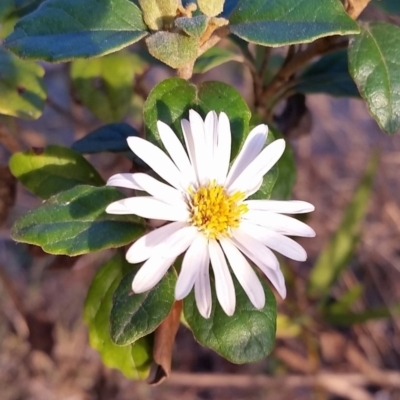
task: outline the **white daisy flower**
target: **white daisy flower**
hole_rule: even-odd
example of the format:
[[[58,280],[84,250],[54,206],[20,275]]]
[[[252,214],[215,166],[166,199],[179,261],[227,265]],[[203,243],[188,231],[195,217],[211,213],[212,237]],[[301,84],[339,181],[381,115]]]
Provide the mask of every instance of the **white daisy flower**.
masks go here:
[[[230,167],[231,143],[230,124],[226,113],[209,112],[204,121],[198,113],[191,109],[188,120],[181,121],[187,152],[171,128],[159,120],[157,124],[160,138],[168,153],[169,157],[159,148],[146,140],[132,136],[127,140],[131,150],[168,183],[163,183],[144,173],[129,173],[113,175],[106,185],[135,189],[147,192],[151,196],[140,196],[123,199],[110,204],[105,211],[111,214],[134,214],[144,218],[166,221],[171,221],[139,238],[128,250],[126,258],[129,263],[143,263],[132,283],[133,292],[140,293],[150,290],[159,282],[178,256],[185,252],[175,290],[175,299],[180,300],[187,296],[194,286],[195,299],[200,313],[204,318],[209,318],[211,311],[211,291],[209,273],[210,263],[214,274],[217,299],[228,316],[234,315],[236,299],[230,268],[257,310],[265,306],[265,294],[258,277],[249,261],[253,263],[265,274],[282,298],[286,297],[286,287],[277,257],[271,250],[278,252],[291,259],[301,261],[306,260],[306,252],[299,244],[284,235],[311,237],[315,236],[313,229],[298,220],[284,215],[310,212],[314,210],[314,205],[301,201],[245,200],[260,188],[264,176],[282,156],[286,145],[283,139],[276,140],[264,148],[268,132],[267,125],[259,125],[250,132],[239,154]]]

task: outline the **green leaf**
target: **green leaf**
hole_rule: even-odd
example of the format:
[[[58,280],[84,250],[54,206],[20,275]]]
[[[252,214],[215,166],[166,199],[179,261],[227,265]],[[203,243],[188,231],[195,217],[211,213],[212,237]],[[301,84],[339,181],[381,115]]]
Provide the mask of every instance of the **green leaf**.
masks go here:
[[[1,21],[7,17],[15,8],[15,4],[14,0],[2,0],[2,2],[0,4],[0,21]]]
[[[81,185],[52,197],[41,206],[29,212],[18,219],[12,229],[12,236],[15,241],[41,246],[45,252],[53,254],[62,254],[73,256],[110,248],[120,247],[130,243],[139,237],[144,233],[144,225],[139,217],[128,215],[110,215],[105,212],[105,208],[111,203],[124,198],[123,194],[114,188],[108,187],[96,187]]]
[[[398,50],[400,41],[400,29],[396,26],[384,23],[372,23],[362,25],[362,30],[360,35],[353,38],[350,43],[349,48],[349,66],[350,72],[358,88],[361,95],[367,103],[370,112],[378,123],[381,129],[390,134],[394,133],[400,129],[400,54]]]
[[[154,57],[173,68],[178,68],[184,66],[197,57],[199,42],[197,38],[187,36],[179,33],[160,31],[150,36],[145,40],[150,54]]]
[[[191,18],[187,17],[180,17],[175,19],[175,26],[183,30],[187,34],[194,37],[199,38],[204,34],[208,26],[209,18],[204,15],[198,15]]]
[[[344,311],[346,312],[336,312],[328,311],[323,314],[323,316],[328,323],[333,325],[340,326],[349,326],[366,322],[377,319],[389,318],[400,315],[400,304],[390,307],[372,308],[364,311],[358,312]]]
[[[131,287],[133,279],[138,269],[125,276],[116,290],[113,299],[113,304],[110,317],[110,327],[111,337],[114,342],[119,345],[127,345],[153,332],[169,314],[175,301],[174,292],[176,281],[176,274],[174,268],[170,269],[163,278],[152,290],[139,294],[133,294]]]
[[[294,185],[296,181],[297,175],[296,166],[293,153],[293,150],[288,141],[286,141],[286,147],[284,152],[282,156],[277,163],[276,167],[279,173],[270,193],[270,197],[273,199],[283,200],[287,200],[291,198]],[[275,127],[270,127],[270,129],[276,139],[284,137]]]
[[[160,30],[164,28],[169,28],[173,23],[174,18],[177,14],[178,6],[178,0],[139,0],[140,7],[143,13],[143,18],[146,24],[150,29],[155,30]]]
[[[99,352],[103,362],[107,367],[119,369],[126,377],[133,379],[144,379],[148,374],[152,360],[152,342],[150,337],[145,337],[128,346],[119,346],[113,343],[110,336],[110,327],[109,318],[112,306],[112,297],[115,290],[123,277],[132,267],[125,259],[121,253],[118,253],[105,264],[101,268],[94,277],[88,292],[84,308],[84,319],[88,326],[89,330],[89,339],[91,346]]]
[[[46,91],[43,79],[44,73],[44,69],[39,65],[35,63],[21,60],[12,54],[0,48],[0,113],[26,119],[36,119],[40,117],[44,107],[46,96]]]
[[[361,225],[364,218],[370,195],[374,176],[378,162],[376,154],[370,160],[364,175],[349,205],[346,210],[341,223],[335,234],[325,246],[313,267],[310,276],[308,291],[310,295],[316,298],[325,298],[329,293],[331,287],[340,275],[340,274],[347,266],[353,254],[361,232]]]
[[[6,38],[5,45],[22,58],[39,59],[50,61],[66,61],[81,57],[85,58],[108,54],[123,48],[139,40],[147,35],[146,29],[140,9],[129,0],[47,0],[38,9],[24,17],[16,24],[14,32]]]
[[[147,138],[154,143],[163,148],[158,132],[156,124],[158,120],[162,121],[171,126],[174,131],[179,137],[183,141],[182,133],[180,123],[181,119],[188,118],[188,110],[195,109],[204,117],[209,111],[213,110],[219,113],[223,110],[228,116],[231,124],[232,138],[232,143],[231,160],[236,156],[249,131],[249,122],[251,115],[250,111],[246,103],[236,89],[227,84],[220,82],[205,82],[197,86],[179,78],[171,78],[161,82],[152,90],[147,99],[144,106],[144,116]]]
[[[204,73],[218,66],[231,61],[241,61],[244,59],[232,51],[225,48],[216,47],[216,46],[211,48],[200,56],[196,61],[194,66],[193,73]]]
[[[16,153],[11,157],[9,165],[11,172],[25,187],[42,199],[46,199],[62,191],[68,190],[80,184],[86,184],[96,186],[100,186],[104,185],[104,181],[92,165],[80,154],[70,149],[59,146],[52,145],[44,149],[34,149],[24,152]]]
[[[115,123],[106,125],[105,125],[88,134],[81,139],[77,141],[71,146],[73,150],[86,154],[104,152],[124,152],[131,151],[127,143],[127,138],[133,136],[139,136],[139,133],[131,126],[125,123]]]
[[[138,59],[133,55],[127,52],[119,52],[104,57],[87,60],[77,60],[71,64],[71,76],[73,85],[81,100],[98,118],[106,122],[117,122],[124,118],[128,111],[133,93],[133,81]]]
[[[373,0],[372,3],[373,5],[378,7],[386,12],[390,14],[395,14],[400,15],[400,4],[398,0]]]
[[[326,93],[332,96],[360,97],[359,92],[349,72],[348,63],[347,50],[343,49],[326,55],[322,57],[316,62],[307,67],[295,80],[294,91],[306,94],[313,93]]]
[[[252,1],[240,0],[229,18],[231,32],[247,41],[259,44],[276,47],[291,44],[312,42],[317,38],[334,35],[343,35],[360,32],[358,26],[348,15],[338,0],[326,0],[319,2],[317,7],[315,0],[256,0]]]
[[[266,303],[263,309],[259,310],[255,309],[238,282],[234,277],[236,296],[236,310],[232,317],[227,316],[218,303],[215,292],[214,285],[212,285],[212,311],[209,319],[205,319],[199,314],[194,297],[193,291],[184,300],[184,316],[197,341],[202,345],[210,348],[230,361],[239,364],[257,361],[262,359],[270,353],[274,344],[276,328],[276,303],[274,295],[266,284],[262,281],[266,297]]]
[[[223,12],[224,4],[225,0],[197,0],[197,3],[201,12],[210,17],[214,17]]]

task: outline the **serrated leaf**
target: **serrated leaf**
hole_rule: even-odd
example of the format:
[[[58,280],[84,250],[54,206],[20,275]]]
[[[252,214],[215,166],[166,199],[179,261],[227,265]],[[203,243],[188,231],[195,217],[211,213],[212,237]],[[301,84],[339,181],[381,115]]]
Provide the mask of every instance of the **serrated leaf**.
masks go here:
[[[154,57],[173,68],[178,68],[184,66],[194,59],[197,55],[199,44],[199,42],[197,38],[187,36],[179,33],[161,31],[153,34],[146,39],[146,43],[150,54]]]
[[[5,46],[22,58],[39,59],[54,62],[105,55],[123,48],[139,40],[147,35],[146,26],[143,21],[140,9],[132,2],[128,0],[104,0],[100,2],[96,0],[47,0],[38,9],[24,17],[16,24],[14,32],[5,39]]]
[[[174,17],[177,15],[178,6],[181,2],[177,0],[138,0],[143,13],[143,18],[146,24],[150,29],[155,30],[159,30],[170,27],[172,25]]]
[[[131,151],[127,143],[127,138],[133,136],[139,136],[139,133],[131,126],[125,123],[115,123],[106,125],[105,125],[88,134],[81,139],[77,141],[71,146],[73,150],[86,154],[104,152],[124,152]]]
[[[173,268],[169,270],[158,284],[152,290],[139,294],[134,294],[131,288],[133,279],[138,269],[125,276],[116,290],[113,297],[113,304],[110,316],[111,337],[114,342],[119,345],[127,345],[153,332],[169,314],[175,301],[174,292],[176,281],[176,274]]]
[[[295,80],[294,91],[306,94],[313,93],[326,93],[332,96],[360,97],[359,92],[349,72],[347,50],[343,49],[326,55],[322,57],[316,62],[307,67]]]
[[[24,152],[16,153],[11,157],[9,165],[12,173],[25,187],[42,199],[46,199],[60,192],[71,189],[78,185],[85,184],[96,186],[100,186],[104,185],[104,181],[95,169],[85,158],[75,151],[59,146],[52,145],[44,149],[34,149]]]
[[[204,73],[218,66],[231,61],[242,61],[242,58],[232,51],[225,48],[221,48],[216,46],[211,48],[200,56],[196,61],[194,66],[193,73]]]
[[[181,29],[190,36],[194,37],[199,38],[203,35],[207,28],[209,19],[203,15],[198,15],[190,18],[188,17],[184,17],[176,18],[174,22],[175,22],[175,26]]]
[[[331,287],[339,276],[342,271],[346,268],[353,254],[360,235],[361,226],[366,210],[370,196],[374,176],[377,166],[378,160],[376,154],[370,160],[364,175],[351,201],[346,210],[341,223],[339,227],[331,239],[324,247],[321,253],[311,271],[308,289],[310,296],[325,299],[328,294]]]
[[[144,379],[148,374],[152,358],[152,340],[149,336],[143,338],[128,346],[119,346],[114,344],[111,339],[109,318],[112,306],[112,297],[115,290],[124,276],[132,267],[125,259],[121,253],[118,253],[100,268],[93,279],[86,298],[84,309],[84,319],[88,326],[90,345],[100,353],[103,362],[107,367],[119,369],[126,377],[133,379]]]
[[[263,309],[256,310],[235,278],[234,278],[236,297],[236,309],[233,317],[228,317],[217,302],[214,286],[212,284],[212,311],[209,319],[204,319],[199,313],[195,301],[193,291],[184,300],[184,316],[197,341],[201,344],[212,349],[230,361],[239,364],[257,361],[262,359],[270,353],[274,345],[276,328],[276,303],[274,295],[266,284],[262,281],[266,297],[266,303]]]
[[[171,126],[174,131],[179,137],[183,141],[182,133],[180,123],[182,118],[188,118],[188,113],[189,109],[195,109],[204,117],[209,111],[213,110],[219,113],[222,111],[228,115],[230,121],[232,134],[232,143],[231,158],[236,156],[248,133],[251,114],[249,109],[246,103],[236,89],[227,84],[220,82],[206,82],[196,86],[180,78],[170,78],[160,83],[152,90],[147,99],[143,108],[147,139],[163,148],[157,129],[157,120],[162,121]]]
[[[133,92],[133,82],[135,71],[141,61],[132,54],[125,52],[118,52],[104,57],[87,60],[76,60],[71,65],[71,76],[73,85],[81,100],[97,117],[105,122],[117,122],[123,119],[128,112]]]
[[[39,65],[33,62],[25,61],[21,60],[12,54],[0,48],[0,113],[26,119],[36,119],[41,116],[45,103],[46,95],[46,91],[43,78],[44,74],[44,69]]]
[[[389,24],[377,22],[378,23],[363,24],[361,34],[352,39],[349,46],[349,70],[358,88],[361,95],[367,103],[370,112],[382,129],[387,133],[393,134],[400,129],[400,54],[398,50],[400,41],[400,28]]]
[[[127,215],[111,215],[106,213],[105,209],[110,203],[125,198],[123,194],[114,188],[108,187],[97,187],[81,185],[52,197],[39,207],[29,212],[18,219],[12,229],[12,236],[15,241],[41,246],[44,251],[53,254],[62,254],[73,256],[96,251],[103,249],[120,247],[130,243],[139,237],[144,233],[144,225],[141,219],[135,216]]]
[[[225,0],[197,0],[197,4],[198,4],[200,10],[206,15],[210,17],[214,17],[223,12],[224,4]]]
[[[240,0],[229,18],[231,32],[243,39],[250,42],[273,47],[299,43],[307,43],[321,37],[335,35],[343,35],[360,32],[358,26],[348,15],[338,0],[326,0],[319,2],[317,8],[314,0],[256,0],[252,1]]]

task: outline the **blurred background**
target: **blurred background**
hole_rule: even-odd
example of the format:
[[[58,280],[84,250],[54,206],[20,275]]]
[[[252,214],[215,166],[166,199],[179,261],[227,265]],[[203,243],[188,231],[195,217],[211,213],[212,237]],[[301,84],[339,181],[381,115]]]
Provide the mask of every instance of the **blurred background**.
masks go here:
[[[317,233],[317,238],[300,240],[309,255],[306,263],[283,261],[288,287],[288,299],[279,302],[277,342],[274,351],[266,360],[250,365],[233,365],[213,352],[198,345],[185,327],[180,327],[174,348],[172,376],[159,387],[129,380],[117,371],[104,367],[98,354],[88,344],[87,329],[82,319],[83,304],[91,280],[98,268],[112,255],[109,251],[74,258],[47,255],[38,248],[14,243],[10,238],[10,227],[19,216],[38,205],[40,201],[15,182],[6,165],[12,152],[54,144],[70,146],[78,139],[104,123],[83,105],[79,90],[72,84],[69,64],[43,64],[46,71],[45,80],[48,96],[44,113],[38,120],[31,122],[0,116],[0,400],[7,400],[165,400],[179,398],[183,400],[252,399],[297,400],[305,399],[400,400],[400,136],[383,134],[368,113],[365,104],[356,98],[334,98],[321,94],[311,94],[296,100],[300,108],[291,124],[291,113],[277,120],[293,148],[297,169],[293,198],[312,202],[317,210],[306,218]],[[144,99],[153,86],[174,72],[158,65],[135,75],[125,120],[139,131],[143,130],[141,112]],[[194,76],[193,82],[217,80],[229,83],[240,91],[249,104],[253,103],[253,86],[251,76],[243,63],[233,61]],[[104,153],[88,157],[106,179],[114,173],[130,169],[130,160],[118,154]],[[398,19],[385,16],[371,5],[362,18],[388,18],[398,25]],[[93,81],[94,88],[101,91],[101,82]],[[140,52],[140,47],[131,47],[133,53]],[[220,46],[231,47],[227,41]]]

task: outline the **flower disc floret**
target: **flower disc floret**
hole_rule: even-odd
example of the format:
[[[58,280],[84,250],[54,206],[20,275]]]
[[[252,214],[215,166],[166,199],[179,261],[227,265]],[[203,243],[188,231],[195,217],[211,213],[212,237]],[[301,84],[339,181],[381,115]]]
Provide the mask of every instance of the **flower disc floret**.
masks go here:
[[[190,221],[201,232],[210,239],[218,239],[231,236],[232,229],[239,227],[240,222],[242,215],[248,211],[248,207],[242,203],[245,197],[244,193],[238,191],[229,196],[224,187],[216,184],[214,181],[207,185],[200,187],[197,191],[189,190],[190,196],[190,205],[191,217]]]

